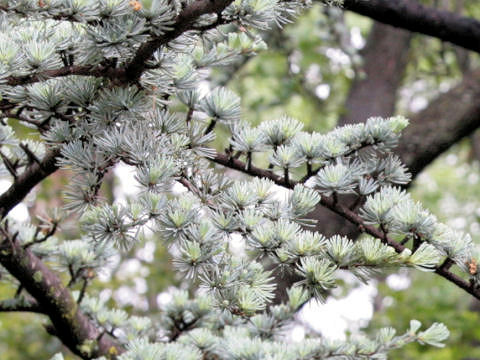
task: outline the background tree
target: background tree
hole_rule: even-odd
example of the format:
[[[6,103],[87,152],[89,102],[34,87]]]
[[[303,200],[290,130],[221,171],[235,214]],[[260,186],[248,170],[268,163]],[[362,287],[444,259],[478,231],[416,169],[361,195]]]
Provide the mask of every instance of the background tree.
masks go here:
[[[121,247],[129,247],[131,231],[149,218],[156,219],[158,209],[141,219],[134,214],[153,205],[153,192],[163,192],[165,184],[173,177],[202,200],[207,207],[234,216],[236,221],[245,222],[248,218],[238,196],[248,196],[247,188],[210,190],[222,195],[212,200],[201,191],[217,182],[205,177],[206,165],[193,165],[198,157],[213,157],[217,163],[260,177],[266,177],[287,188],[293,187],[302,170],[294,170],[311,155],[292,152],[292,147],[306,148],[308,139],[304,136],[292,137],[300,125],[286,118],[254,129],[234,126],[231,146],[237,153],[215,154],[205,147],[217,122],[230,123],[238,118],[237,98],[223,90],[214,90],[201,100],[192,90],[205,75],[197,70],[210,65],[227,65],[234,62],[230,75],[250,64],[238,56],[263,48],[263,44],[251,34],[238,36],[225,27],[226,39],[210,29],[227,22],[265,29],[265,23],[272,20],[283,21],[282,12],[291,13],[290,4],[237,4],[222,11],[228,4],[195,2],[185,6],[157,3],[149,10],[140,3],[103,3],[99,5],[19,2],[3,5],[7,15],[3,24],[15,31],[24,28],[21,18],[53,18],[56,22],[31,22],[21,35],[26,42],[18,49],[12,47],[11,39],[5,39],[5,89],[2,106],[5,115],[37,129],[48,142],[46,155],[42,158],[42,147],[36,143],[19,143],[6,131],[3,156],[5,169],[13,178],[13,185],[1,196],[3,217],[26,195],[33,186],[57,169],[57,163],[78,173],[74,188],[69,191],[68,209],[89,210],[84,217],[84,233],[93,238],[118,242]],[[58,220],[52,217],[36,224],[38,231],[21,235],[5,223],[5,251],[2,264],[20,283],[14,298],[5,303],[5,310],[27,310],[47,313],[54,325],[46,327],[75,353],[87,358],[91,352],[109,356],[122,349],[107,334],[122,342],[121,327],[128,332],[123,313],[101,310],[97,315],[90,309],[77,310],[71,297],[56,276],[30,255],[36,255],[63,265],[69,274],[68,288],[78,286],[81,294],[94,275],[89,269],[100,265],[106,255],[96,246],[97,259],[81,259],[91,256],[84,242],[65,242],[52,259],[44,256],[53,242]],[[450,272],[451,263],[447,260],[435,271],[476,296],[474,263],[469,245],[460,255],[427,232],[410,234],[414,254],[409,257],[402,247],[373,227],[365,227],[361,222],[370,218],[365,209],[361,219],[337,200],[339,192],[365,189],[364,175],[373,171],[378,182],[373,188],[393,182],[405,183],[405,177],[394,159],[367,165],[358,147],[384,144],[379,153],[389,151],[403,120],[394,118],[384,123],[372,121],[352,134],[348,128],[315,140],[315,152],[311,162],[327,162],[316,178],[317,188],[324,195],[320,203],[391,246],[403,255],[398,258],[389,253],[388,263],[431,267],[437,258],[432,248],[418,247],[418,241],[427,240],[444,252],[473,277],[473,286]],[[442,95],[414,119],[400,148],[402,156],[415,174],[449,146],[476,128],[476,104],[469,100],[475,96],[475,71],[446,95]],[[354,113],[370,115],[379,110],[384,117],[392,112],[411,35],[407,33],[398,34],[375,24],[365,51],[365,79],[354,80],[340,124],[354,122]],[[379,20],[438,37],[475,51],[475,21],[404,0],[395,5],[384,2],[345,1],[344,7]],[[119,160],[139,168],[138,180],[147,189],[141,202],[125,207],[103,205],[98,196],[104,175]],[[334,268],[379,266],[384,260],[367,264],[366,250],[379,249],[369,239],[360,241],[351,249],[349,244],[332,237],[325,247],[316,239],[318,255],[328,253]],[[284,68],[294,88],[280,86],[284,97],[275,97],[277,108],[292,98],[292,90],[298,89],[318,108],[335,106],[335,102],[323,105],[301,71],[297,47],[293,45],[280,50],[286,58]],[[304,196],[303,190],[295,190],[288,204],[276,204],[283,210],[275,216],[275,210],[256,202],[265,221],[277,224],[278,217],[296,222],[305,215],[305,205],[295,203]],[[287,264],[283,264],[277,247],[259,247],[274,257],[277,266],[294,268],[301,265],[299,275],[308,278],[307,271],[314,271],[317,282],[323,275],[320,264],[302,262],[303,254],[291,254],[290,241],[282,240],[280,247],[289,251]],[[381,50],[383,36],[399,39],[389,50],[390,76],[376,80],[375,66],[369,55]],[[240,303],[255,287],[228,295],[237,305],[227,308],[240,322],[250,311],[262,309],[263,304]],[[211,244],[197,250],[190,242],[192,235],[174,233],[184,257],[212,254]],[[269,148],[274,150],[270,168],[278,167],[282,176],[251,165],[253,152],[263,152]],[[348,47],[344,26],[332,28],[332,41],[338,42],[352,59],[353,69],[361,74],[356,52]],[[359,173],[348,173],[349,185],[331,184],[333,171],[353,170],[352,156],[363,162]],[[164,141],[162,150],[141,136],[142,120],[155,129]],[[332,246],[356,255],[343,264],[327,250]],[[382,88],[385,101],[362,101],[370,83],[371,95]],[[329,9],[324,30],[342,18],[342,12]],[[186,116],[183,122],[157,110],[164,105]],[[288,37],[278,33],[265,35],[269,42],[288,43]],[[49,81],[42,87],[24,85],[57,76],[68,76],[65,80]],[[344,76],[333,74],[329,77],[348,89],[348,70]],[[179,308],[166,312],[167,320],[177,327]],[[191,35],[200,34],[203,46],[194,47],[194,38],[180,37],[187,30]],[[334,125],[336,112],[326,111],[324,128]],[[168,162],[171,155],[188,161],[179,168]],[[276,316],[289,314],[286,308],[278,312],[255,321],[272,321]],[[159,219],[164,238],[172,229],[172,224]],[[214,12],[216,17],[203,23],[196,22],[199,15]],[[389,219],[396,232],[407,231],[398,219]],[[185,201],[170,211],[178,215],[190,205]],[[251,235],[244,234],[257,249],[261,234]],[[140,344],[137,351],[183,351],[179,348],[149,350]],[[102,83],[88,80],[70,75],[102,77]],[[135,123],[137,138],[127,131],[129,122]],[[266,104],[263,100],[245,108],[254,110]],[[216,229],[238,233],[238,228],[223,229],[216,219]],[[67,21],[82,23],[73,28],[60,25]],[[291,102],[296,116],[301,114],[299,103]],[[270,288],[259,285],[267,301]],[[160,153],[167,158],[146,158],[151,153]],[[243,348],[258,352],[253,343],[246,343]],[[411,19],[422,20],[422,26],[411,26]],[[332,234],[342,223],[330,222]],[[76,270],[72,260],[86,262]],[[201,112],[210,120],[203,128]],[[175,256],[177,267],[187,259]],[[45,289],[53,286],[58,291],[45,294]],[[179,295],[176,306],[183,306],[184,298]],[[333,166],[340,156],[347,163]],[[297,307],[290,294],[291,312]],[[224,210],[222,200],[234,207]],[[216,342],[217,338],[203,334],[207,340]],[[317,213],[316,218],[325,222],[325,215]],[[72,46],[72,33],[80,47]],[[410,201],[402,205],[414,212]],[[357,230],[352,227],[347,233],[353,237]],[[172,341],[181,335],[170,331]],[[321,294],[307,286],[312,296]],[[85,295],[74,295],[81,304]],[[39,23],[37,38],[31,34]],[[25,290],[37,300],[32,304]],[[195,49],[192,59],[185,50]],[[312,51],[308,44],[298,48]],[[225,84],[225,78],[211,79]],[[442,29],[446,27],[452,31],[446,35]],[[243,153],[246,163],[237,159]],[[342,150],[327,147],[342,145]],[[422,334],[427,342],[436,342]],[[57,37],[50,39],[53,28]],[[439,127],[449,131],[436,132]],[[189,151],[180,153],[186,145]]]

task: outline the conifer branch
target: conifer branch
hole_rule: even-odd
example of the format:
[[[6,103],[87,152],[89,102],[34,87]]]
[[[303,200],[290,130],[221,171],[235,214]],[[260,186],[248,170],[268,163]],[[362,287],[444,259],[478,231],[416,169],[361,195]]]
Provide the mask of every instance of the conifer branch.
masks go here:
[[[11,76],[6,78],[7,85],[12,86],[25,85],[43,81],[50,78],[65,77],[65,76],[74,75],[101,77],[112,79],[119,79],[124,71],[121,69],[115,69],[109,66],[101,65],[91,66],[93,65],[73,65],[71,66],[66,66],[61,68],[50,70],[46,70],[35,74],[31,74],[23,76]]]
[[[32,125],[36,127],[41,131],[43,130],[42,125],[42,124],[23,115],[18,111],[13,111],[10,109],[6,109],[4,110],[0,110],[3,115],[8,118],[15,119],[21,122],[24,122]]]
[[[171,31],[167,32],[162,36],[149,41],[140,47],[132,60],[126,68],[125,75],[127,81],[132,83],[138,81],[146,67],[146,63],[158,48],[173,40],[185,32],[191,30],[195,30],[194,23],[201,15],[212,13],[220,14],[233,0],[197,0],[185,7],[177,17]],[[222,19],[219,15],[216,19]]]
[[[233,0],[200,0],[192,3],[183,10],[177,17],[172,29],[160,37],[155,38],[142,45],[138,50],[134,57],[126,68],[115,68],[110,66],[100,65],[95,66],[89,65],[74,65],[52,70],[47,70],[37,74],[21,76],[11,76],[6,79],[7,84],[11,86],[24,85],[42,81],[46,79],[74,75],[78,75],[100,77],[108,78],[118,83],[132,83],[136,82],[147,67],[147,61],[160,46],[165,45],[187,31],[192,30],[203,32],[229,22],[220,16],[221,13]],[[202,15],[216,12],[217,16],[217,20],[211,25],[198,27],[194,26],[195,21]]]
[[[67,7],[64,12],[60,12],[59,13],[57,9],[55,16],[51,14],[47,11],[50,10],[42,0],[38,2],[39,6],[35,11],[31,11],[23,10],[17,7],[10,7],[7,5],[0,5],[0,11],[7,13],[15,14],[22,17],[26,18],[30,17],[39,13],[46,19],[46,18],[59,21],[66,21],[93,25],[99,22],[95,20],[89,21],[80,21],[77,19],[75,17]]]
[[[4,78],[5,92],[0,110],[35,126],[42,133],[41,142],[24,138],[4,121],[1,135],[5,167],[13,176],[13,185],[0,196],[0,218],[4,218],[32,189],[60,167],[69,169],[72,175],[65,193],[65,210],[81,214],[82,238],[73,240],[50,240],[62,218],[58,213],[27,225],[8,218],[0,229],[0,265],[14,278],[19,300],[23,293],[30,302],[11,307],[17,311],[38,308],[52,320],[46,331],[60,339],[73,353],[86,360],[103,356],[111,360],[126,350],[125,357],[144,358],[158,357],[158,350],[166,357],[185,359],[196,350],[181,341],[198,330],[217,358],[241,357],[237,350],[251,349],[251,341],[257,341],[252,331],[241,335],[244,349],[234,346],[227,331],[215,331],[200,318],[230,312],[239,328],[269,329],[260,341],[256,356],[263,357],[275,334],[310,298],[321,299],[337,285],[336,270],[348,269],[363,280],[386,266],[412,266],[433,271],[442,258],[429,243],[422,243],[416,253],[395,254],[406,248],[390,239],[386,228],[380,233],[366,214],[348,209],[337,194],[361,193],[368,203],[373,193],[408,183],[410,176],[398,158],[390,155],[408,121],[402,117],[368,119],[365,125],[354,126],[324,134],[302,132],[302,123],[287,116],[253,128],[241,121],[240,97],[225,88],[215,88],[205,96],[198,90],[204,68],[231,64],[239,54],[250,54],[265,47],[263,41],[249,33],[249,28],[267,30],[272,23],[284,24],[306,6],[303,1],[289,0],[289,4],[273,1],[247,3],[228,0],[202,0],[179,2],[159,1],[144,9],[138,0],[49,4],[42,1],[0,5],[7,12],[9,31],[2,44],[5,61]],[[179,251],[171,256],[176,270],[211,290],[208,297],[190,300],[187,291],[176,294],[155,326],[148,317],[131,316],[120,308],[113,309],[87,292],[90,280],[119,250],[130,251],[149,222],[154,221],[165,240],[176,242]],[[102,201],[97,197],[105,173],[121,160],[136,168],[135,179],[144,191],[127,205]],[[320,203],[373,236],[357,242],[342,236],[327,237],[302,228],[306,216]],[[296,271],[301,278],[298,286],[286,290],[289,300],[277,311],[266,312],[276,289],[269,272],[256,256],[272,255],[280,266]],[[438,346],[449,334],[443,325],[433,324],[430,336],[424,332],[414,335],[420,326],[415,323],[404,337],[377,339],[375,352],[383,353],[413,340]],[[217,154],[207,145],[213,141],[215,123],[230,126],[233,135],[228,154]],[[203,158],[212,158],[218,163],[264,179],[237,183],[213,171]],[[472,276],[471,289],[476,297],[480,276],[471,246],[459,255],[470,256],[464,272]],[[283,169],[283,174],[253,166],[252,155],[272,148],[271,168]],[[235,255],[227,242],[230,234],[241,231],[251,252]],[[315,190],[291,179],[296,168],[303,168],[305,159],[313,161],[308,173]],[[234,21],[242,26],[235,32],[214,36],[202,33]],[[176,345],[149,344],[159,325]],[[167,100],[174,95],[190,109],[185,122]],[[272,183],[294,190],[284,202],[273,199]],[[171,200],[164,195],[177,180],[190,192]],[[403,233],[426,234],[399,216],[395,224]],[[436,271],[453,282],[470,285],[449,272],[447,260]],[[319,343],[312,358],[344,351]],[[356,343],[352,354],[373,354],[370,342]],[[37,19],[46,30],[32,40],[18,35],[37,31]],[[374,145],[370,161],[361,161],[371,153],[357,153],[367,143]],[[201,117],[193,117],[193,109],[214,120],[206,127]],[[463,259],[439,246],[461,268]],[[50,264],[71,276],[65,279],[46,265]],[[18,22],[19,16],[34,19],[35,24]],[[206,357],[204,346],[195,357]],[[354,256],[344,261],[341,251]],[[80,22],[80,27],[65,21]],[[238,160],[245,154],[247,163]],[[132,339],[136,346],[126,345]]]
[[[381,240],[385,243],[394,248],[397,253],[400,253],[406,249],[406,247],[398,243],[373,226],[366,225],[360,216],[342,204],[336,201],[333,196],[328,196],[322,195],[320,204],[359,227],[361,231]],[[284,177],[277,175],[271,171],[252,166],[248,169],[245,163],[237,159],[233,159],[224,154],[217,153],[215,157],[211,160],[226,167],[233,169],[254,177],[265,178],[272,180],[275,184],[288,189],[292,189],[300,182],[292,181],[287,182]],[[476,298],[480,300],[480,289],[476,288],[469,282],[458,276],[450,271],[448,266],[439,266],[434,270],[437,274],[451,282]]]

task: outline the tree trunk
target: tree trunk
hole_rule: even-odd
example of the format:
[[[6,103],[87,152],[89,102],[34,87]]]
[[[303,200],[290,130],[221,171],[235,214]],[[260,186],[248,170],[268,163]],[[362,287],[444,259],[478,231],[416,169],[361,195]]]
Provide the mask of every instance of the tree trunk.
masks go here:
[[[345,103],[345,113],[338,122],[339,126],[363,121],[372,116],[391,116],[394,112],[397,96],[397,91],[400,85],[408,60],[409,46],[413,33],[401,30],[376,22],[373,26],[368,38],[367,44],[362,53],[364,64],[362,68],[365,76],[355,78]]]

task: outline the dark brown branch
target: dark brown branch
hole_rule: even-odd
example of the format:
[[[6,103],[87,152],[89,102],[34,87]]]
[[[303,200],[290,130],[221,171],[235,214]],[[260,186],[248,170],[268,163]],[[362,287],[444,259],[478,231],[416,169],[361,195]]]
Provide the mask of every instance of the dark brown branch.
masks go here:
[[[15,180],[16,180],[17,176],[17,171],[16,173],[17,168],[16,164],[12,163],[12,162],[1,150],[0,152],[0,156],[2,160],[5,167]]]
[[[346,208],[341,204],[334,205],[333,199],[326,197],[322,197],[321,204],[348,220],[352,223],[362,228],[363,231],[372,236],[380,239],[387,244],[395,249],[396,253],[401,253],[405,248],[404,246],[398,243],[387,236],[380,230],[372,226],[366,225],[364,224],[362,219],[355,213]],[[437,274],[458,286],[476,298],[480,300],[480,289],[474,287],[467,281],[449,271],[447,267],[442,265],[435,270]],[[445,265],[448,262],[444,262]]]
[[[85,359],[120,353],[123,349],[109,337],[105,336],[99,337],[99,331],[89,318],[81,311],[70,293],[56,274],[51,271],[45,264],[28,249],[24,249],[15,239],[4,239],[0,252],[0,262],[10,274],[17,279],[49,317],[54,328],[55,335],[74,353]],[[96,341],[97,346],[90,355],[82,351],[80,347],[90,341]]]
[[[137,82],[141,75],[145,69],[145,64],[152,56],[157,49],[162,46],[173,40],[188,30],[193,30],[195,21],[202,15],[211,13],[220,14],[233,0],[198,0],[191,3],[185,8],[181,12],[176,18],[175,23],[172,27],[172,30],[168,31],[160,37],[154,39],[140,46],[135,56],[126,69],[125,77],[128,82]]]
[[[33,236],[33,240],[23,245],[24,249],[25,249],[33,245],[42,243],[46,241],[55,234],[56,231],[58,227],[58,223],[54,222],[51,227],[47,231],[41,238],[37,238],[38,234],[39,232],[40,234],[40,229],[38,226],[34,238]]]
[[[32,152],[28,146],[28,144],[20,143],[19,146],[25,153],[31,164],[32,163],[36,163],[40,165],[41,163],[41,162],[37,156]]]
[[[86,293],[86,291],[88,283],[88,278],[85,277],[83,280],[82,286],[77,300],[77,304],[81,304],[82,301]]]
[[[369,225],[364,224],[363,220],[355,213],[337,201],[332,197],[322,196],[320,204],[339,215],[358,227],[361,231],[381,240],[388,245],[394,248],[396,252],[400,253],[406,248],[398,243],[389,237],[381,230]],[[298,182],[291,181],[287,183],[284,178],[275,174],[271,171],[258,168],[253,166],[248,170],[243,162],[236,159],[232,159],[224,154],[218,154],[211,160],[226,167],[231,168],[251,176],[266,178],[271,180],[278,185],[292,190]],[[449,271],[448,267],[440,266],[434,271],[439,275],[461,288],[476,298],[480,300],[480,289],[473,286],[467,281]]]
[[[198,322],[201,319],[197,318],[195,318],[189,322],[185,322],[183,319],[175,323],[174,324],[174,329],[170,335],[169,338],[170,342],[176,341],[180,335],[181,335],[187,331],[191,330]]]
[[[248,171],[245,163],[237,159],[231,158],[224,154],[217,153],[215,157],[210,160],[223,166],[234,169],[246,174],[257,177],[270,179],[278,185],[284,187],[288,188],[293,189],[294,182],[289,183],[285,182],[284,178],[276,174],[271,171],[259,168],[252,165]]]
[[[164,45],[173,40],[185,32],[191,30],[206,31],[211,27],[194,27],[195,21],[202,15],[212,13],[218,14],[217,20],[212,28],[228,22],[228,21],[220,16],[221,12],[234,0],[197,0],[188,5],[177,17],[172,29],[161,36],[153,39],[143,44],[138,50],[135,56],[126,68],[116,69],[110,66],[98,65],[99,66],[83,65],[74,65],[52,70],[48,70],[34,75],[29,75],[17,77],[13,76],[7,78],[7,84],[11,86],[23,85],[37,82],[48,78],[61,77],[71,75],[79,75],[109,78],[118,83],[136,83],[147,66],[146,63],[160,46]]]
[[[450,12],[432,8],[421,5],[418,1],[412,0],[344,0],[342,6],[346,9],[371,18],[380,22],[411,31],[429,35],[437,38],[476,52],[480,52],[480,21]]]
[[[56,150],[50,150],[39,163],[36,162],[27,167],[23,173],[17,176],[14,182],[0,197],[0,218],[4,218],[10,210],[23,200],[23,199],[31,190],[35,186],[41,181],[57,170],[56,159],[59,156],[60,152],[57,148]]]
[[[465,75],[463,80],[450,90],[434,99],[426,109],[411,117],[410,124],[403,132],[402,138],[396,150],[413,176],[415,176],[449,147],[471,133],[480,126],[480,101],[480,68]]]
[[[214,29],[221,25],[227,24],[229,22],[220,15],[222,14],[217,14],[217,18],[216,21],[210,24],[202,26],[193,27],[192,29],[201,32],[205,32],[209,30]]]
[[[307,163],[307,173],[300,179],[299,183],[304,183],[314,176],[328,164],[326,163],[319,166],[314,170],[312,170],[311,166],[312,165]],[[353,154],[371,146],[371,144],[367,143],[361,143],[360,146],[356,147],[357,148],[352,149],[341,156],[347,157]]]
[[[410,124],[403,132],[402,138],[395,152],[399,155],[414,177],[452,145],[471,133],[480,126],[480,104],[474,100],[480,96],[480,69],[466,74],[460,83],[445,93],[432,100],[427,108],[410,118]],[[392,94],[397,91],[392,83],[388,85],[379,85],[383,74],[387,74],[387,78],[383,77],[383,81],[395,81],[396,75],[392,71],[403,73],[402,65],[405,52],[391,49],[402,45],[403,36],[391,34],[392,30],[387,27],[381,32],[381,26],[374,25],[372,30],[378,33],[369,36],[368,44],[363,52],[365,56],[365,70],[368,76],[363,80],[356,80],[358,86],[350,91],[346,107],[351,111],[340,119],[339,125],[361,120],[360,114],[366,118],[370,115],[392,116],[393,112]],[[309,217],[321,220],[317,227],[324,233],[329,235],[339,233],[351,237],[358,236],[358,230],[342,218],[334,217],[322,207],[318,207]],[[396,52],[398,56],[386,54],[387,59],[383,64],[380,72],[378,58],[386,51],[389,45],[389,51]],[[367,101],[367,94],[374,94],[375,101]],[[376,92],[377,86],[384,89],[384,95]],[[383,37],[390,38],[387,42]],[[359,97],[351,100],[350,97]]]
[[[363,72],[365,76],[356,76],[351,85],[344,107],[345,113],[341,114],[337,126],[363,121],[371,116],[382,116],[386,117],[394,115],[397,91],[401,83],[408,61],[409,50],[412,33],[401,29],[375,22],[371,28],[365,48],[360,51],[364,61],[359,70]],[[314,229],[328,236],[338,234],[352,238],[356,238],[359,234],[358,227],[338,216],[322,206],[318,206],[307,217],[318,220]],[[348,207],[353,210],[360,206],[365,199],[362,197],[345,195],[341,200],[344,204],[352,204]],[[404,135],[402,141],[408,142]],[[308,172],[303,180],[309,177]],[[311,169],[310,175],[315,174]],[[415,126],[412,122],[411,126]]]

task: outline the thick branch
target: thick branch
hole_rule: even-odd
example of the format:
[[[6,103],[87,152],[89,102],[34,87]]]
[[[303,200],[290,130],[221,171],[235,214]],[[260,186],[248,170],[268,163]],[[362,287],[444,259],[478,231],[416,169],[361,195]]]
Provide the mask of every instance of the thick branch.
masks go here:
[[[0,263],[17,279],[49,317],[54,327],[54,333],[71,351],[85,359],[95,358],[104,355],[111,355],[119,353],[123,350],[108,336],[102,336],[97,328],[79,308],[76,302],[56,274],[51,271],[45,264],[28,249],[24,249],[15,239],[4,239],[0,253]],[[90,355],[79,347],[91,341],[96,342],[97,348],[92,350]]]
[[[116,69],[106,66],[100,65],[96,66],[84,65],[70,66],[52,70],[48,70],[37,74],[18,77],[11,77],[7,78],[7,84],[11,86],[22,85],[33,83],[49,78],[59,77],[71,75],[80,75],[100,77],[105,77],[121,83],[137,82],[146,67],[146,62],[160,46],[164,45],[173,40],[188,30],[194,30],[203,31],[205,28],[195,28],[194,24],[201,15],[212,13],[219,15],[233,0],[197,0],[188,5],[177,17],[172,29],[161,36],[149,41],[141,46],[132,60],[126,69]],[[219,17],[215,25],[216,26],[227,22]]]
[[[343,8],[371,18],[380,22],[411,31],[429,35],[476,52],[480,52],[480,21],[450,12],[424,6],[414,0],[343,0]]]
[[[198,1],[191,2],[177,17],[173,26],[172,24],[172,29],[160,37],[154,39],[142,45],[138,50],[135,56],[126,69],[126,79],[130,82],[135,82],[138,80],[145,69],[146,61],[149,60],[157,49],[162,46],[173,40],[185,32],[193,29],[194,22],[202,15],[212,13],[219,15],[233,0],[196,0]]]
[[[56,162],[56,157],[58,157],[60,152],[59,150],[50,150],[45,156],[40,163],[32,163],[22,174],[18,176],[8,190],[3,193],[0,197],[0,218],[4,218],[12,208],[22,201],[25,196],[40,182],[58,169]]]
[[[447,92],[442,94],[432,101],[428,107],[411,118],[411,124],[405,129],[400,143],[396,151],[414,176],[421,171],[438,156],[452,145],[471,133],[480,126],[480,104],[478,100],[480,96],[480,69],[465,75],[463,81]]]

